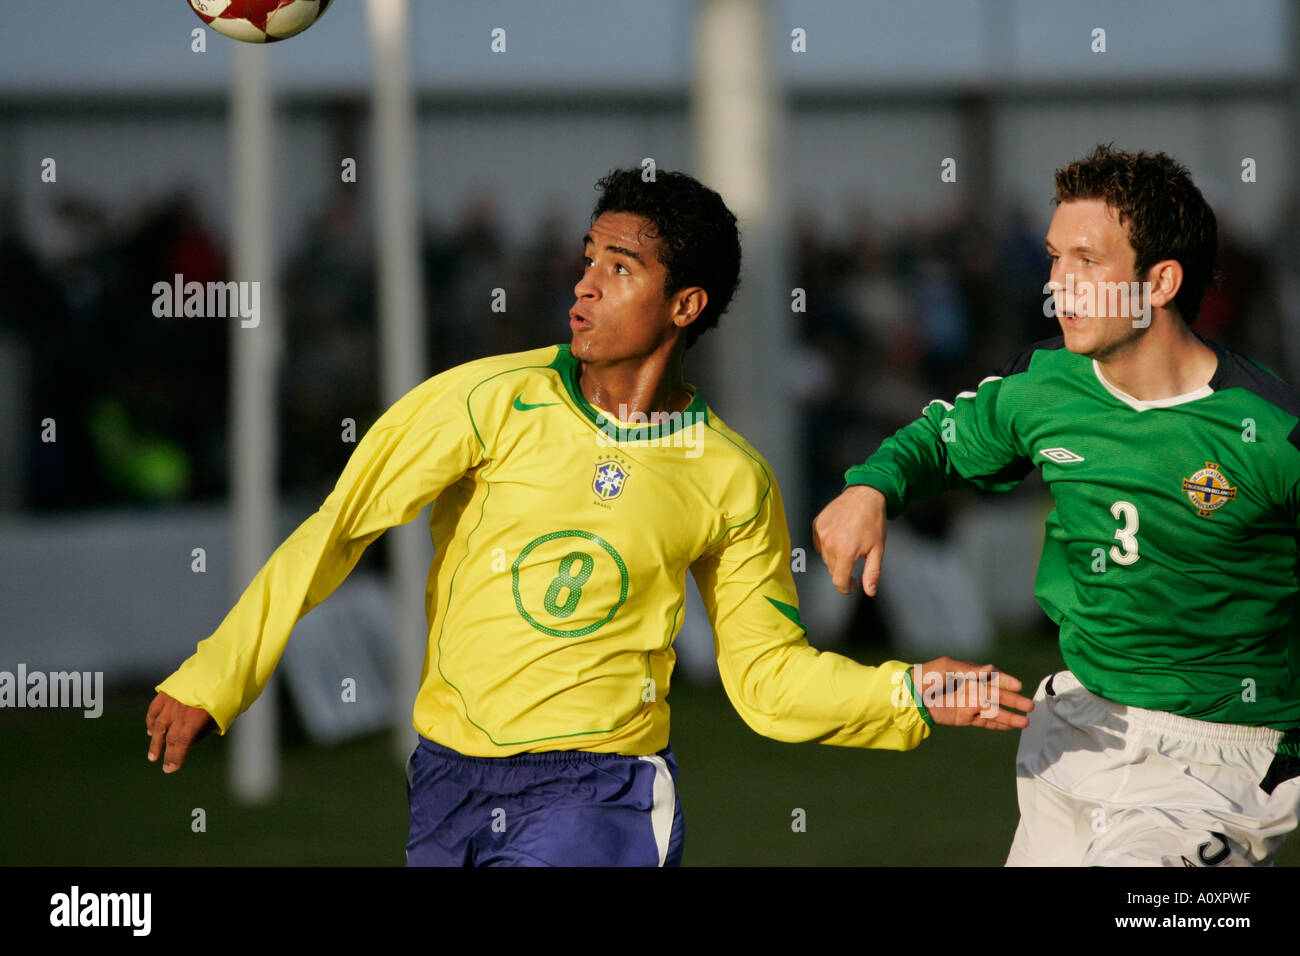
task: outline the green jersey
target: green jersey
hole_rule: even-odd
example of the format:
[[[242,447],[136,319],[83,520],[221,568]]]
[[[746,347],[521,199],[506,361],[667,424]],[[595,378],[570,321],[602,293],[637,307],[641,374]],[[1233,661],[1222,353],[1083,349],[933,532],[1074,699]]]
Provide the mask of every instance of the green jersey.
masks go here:
[[[1054,500],[1036,582],[1036,598],[1059,628],[1063,660],[1087,689],[1113,701],[1202,720],[1286,729],[1300,725],[1300,629],[1297,624],[1297,531],[1300,526],[1300,397],[1260,365],[1208,340],[1219,365],[1209,385],[1185,395],[1150,401],[1136,400],[1107,381],[1095,361],[1064,349],[1061,336],[1034,345],[954,402],[932,401],[919,419],[889,438],[867,462],[846,472],[847,484],[869,484],[885,494],[889,518],[898,515],[910,501],[959,486],[1006,491],[1038,466]]]

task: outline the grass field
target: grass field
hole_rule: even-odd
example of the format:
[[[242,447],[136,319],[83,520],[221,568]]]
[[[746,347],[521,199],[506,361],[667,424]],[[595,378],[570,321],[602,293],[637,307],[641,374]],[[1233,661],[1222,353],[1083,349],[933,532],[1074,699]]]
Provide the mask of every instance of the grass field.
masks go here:
[[[0,863],[7,865],[401,865],[408,821],[403,776],[386,735],[323,750],[292,739],[284,747],[281,796],[265,806],[241,806],[228,797],[225,776],[228,741],[213,737],[201,742],[179,774],[165,776],[144,758],[148,746],[143,720],[152,690],[109,698],[102,718],[86,721],[78,711],[6,711],[0,719],[0,752],[6,811],[0,820]],[[686,865],[1000,865],[1018,822],[1013,772],[1017,733],[941,728],[915,752],[901,753],[778,743],[754,735],[732,710],[720,687],[680,684],[672,688],[673,740],[679,763],[687,828]],[[1005,640],[992,659],[1033,686],[1060,662],[1050,641],[1028,637]],[[1300,865],[1300,845],[1293,839],[1278,858],[1279,865]],[[190,829],[195,807],[206,812],[206,833]],[[794,809],[805,810],[806,831],[796,833],[791,826]]]

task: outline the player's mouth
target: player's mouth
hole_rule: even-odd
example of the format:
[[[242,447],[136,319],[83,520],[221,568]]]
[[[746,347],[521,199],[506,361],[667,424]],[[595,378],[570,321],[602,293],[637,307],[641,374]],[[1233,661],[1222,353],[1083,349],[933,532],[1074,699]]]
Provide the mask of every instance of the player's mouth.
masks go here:
[[[575,309],[570,311],[570,324],[571,330],[575,332],[588,330],[593,327],[593,322]]]

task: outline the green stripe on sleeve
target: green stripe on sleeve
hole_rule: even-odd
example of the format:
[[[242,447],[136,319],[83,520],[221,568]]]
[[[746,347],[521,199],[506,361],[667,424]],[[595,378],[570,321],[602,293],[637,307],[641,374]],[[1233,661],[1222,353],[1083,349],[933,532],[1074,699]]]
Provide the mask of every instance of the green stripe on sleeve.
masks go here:
[[[908,687],[912,693],[914,702],[921,715],[930,729],[933,730],[935,726],[933,718],[928,712],[922,701],[921,695],[915,686],[911,674],[911,664],[905,672],[905,680]]]

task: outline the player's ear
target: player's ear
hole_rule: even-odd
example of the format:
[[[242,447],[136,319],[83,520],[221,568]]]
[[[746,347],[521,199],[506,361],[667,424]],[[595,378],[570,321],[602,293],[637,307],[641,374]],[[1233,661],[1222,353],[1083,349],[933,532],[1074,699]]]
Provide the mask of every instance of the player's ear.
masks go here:
[[[672,322],[680,328],[684,328],[700,317],[707,305],[707,292],[701,287],[687,287],[675,293],[672,314]]]
[[[1150,305],[1154,308],[1165,308],[1172,304],[1180,288],[1184,275],[1182,266],[1177,260],[1169,259],[1155,263],[1148,271],[1146,281],[1150,282]]]

